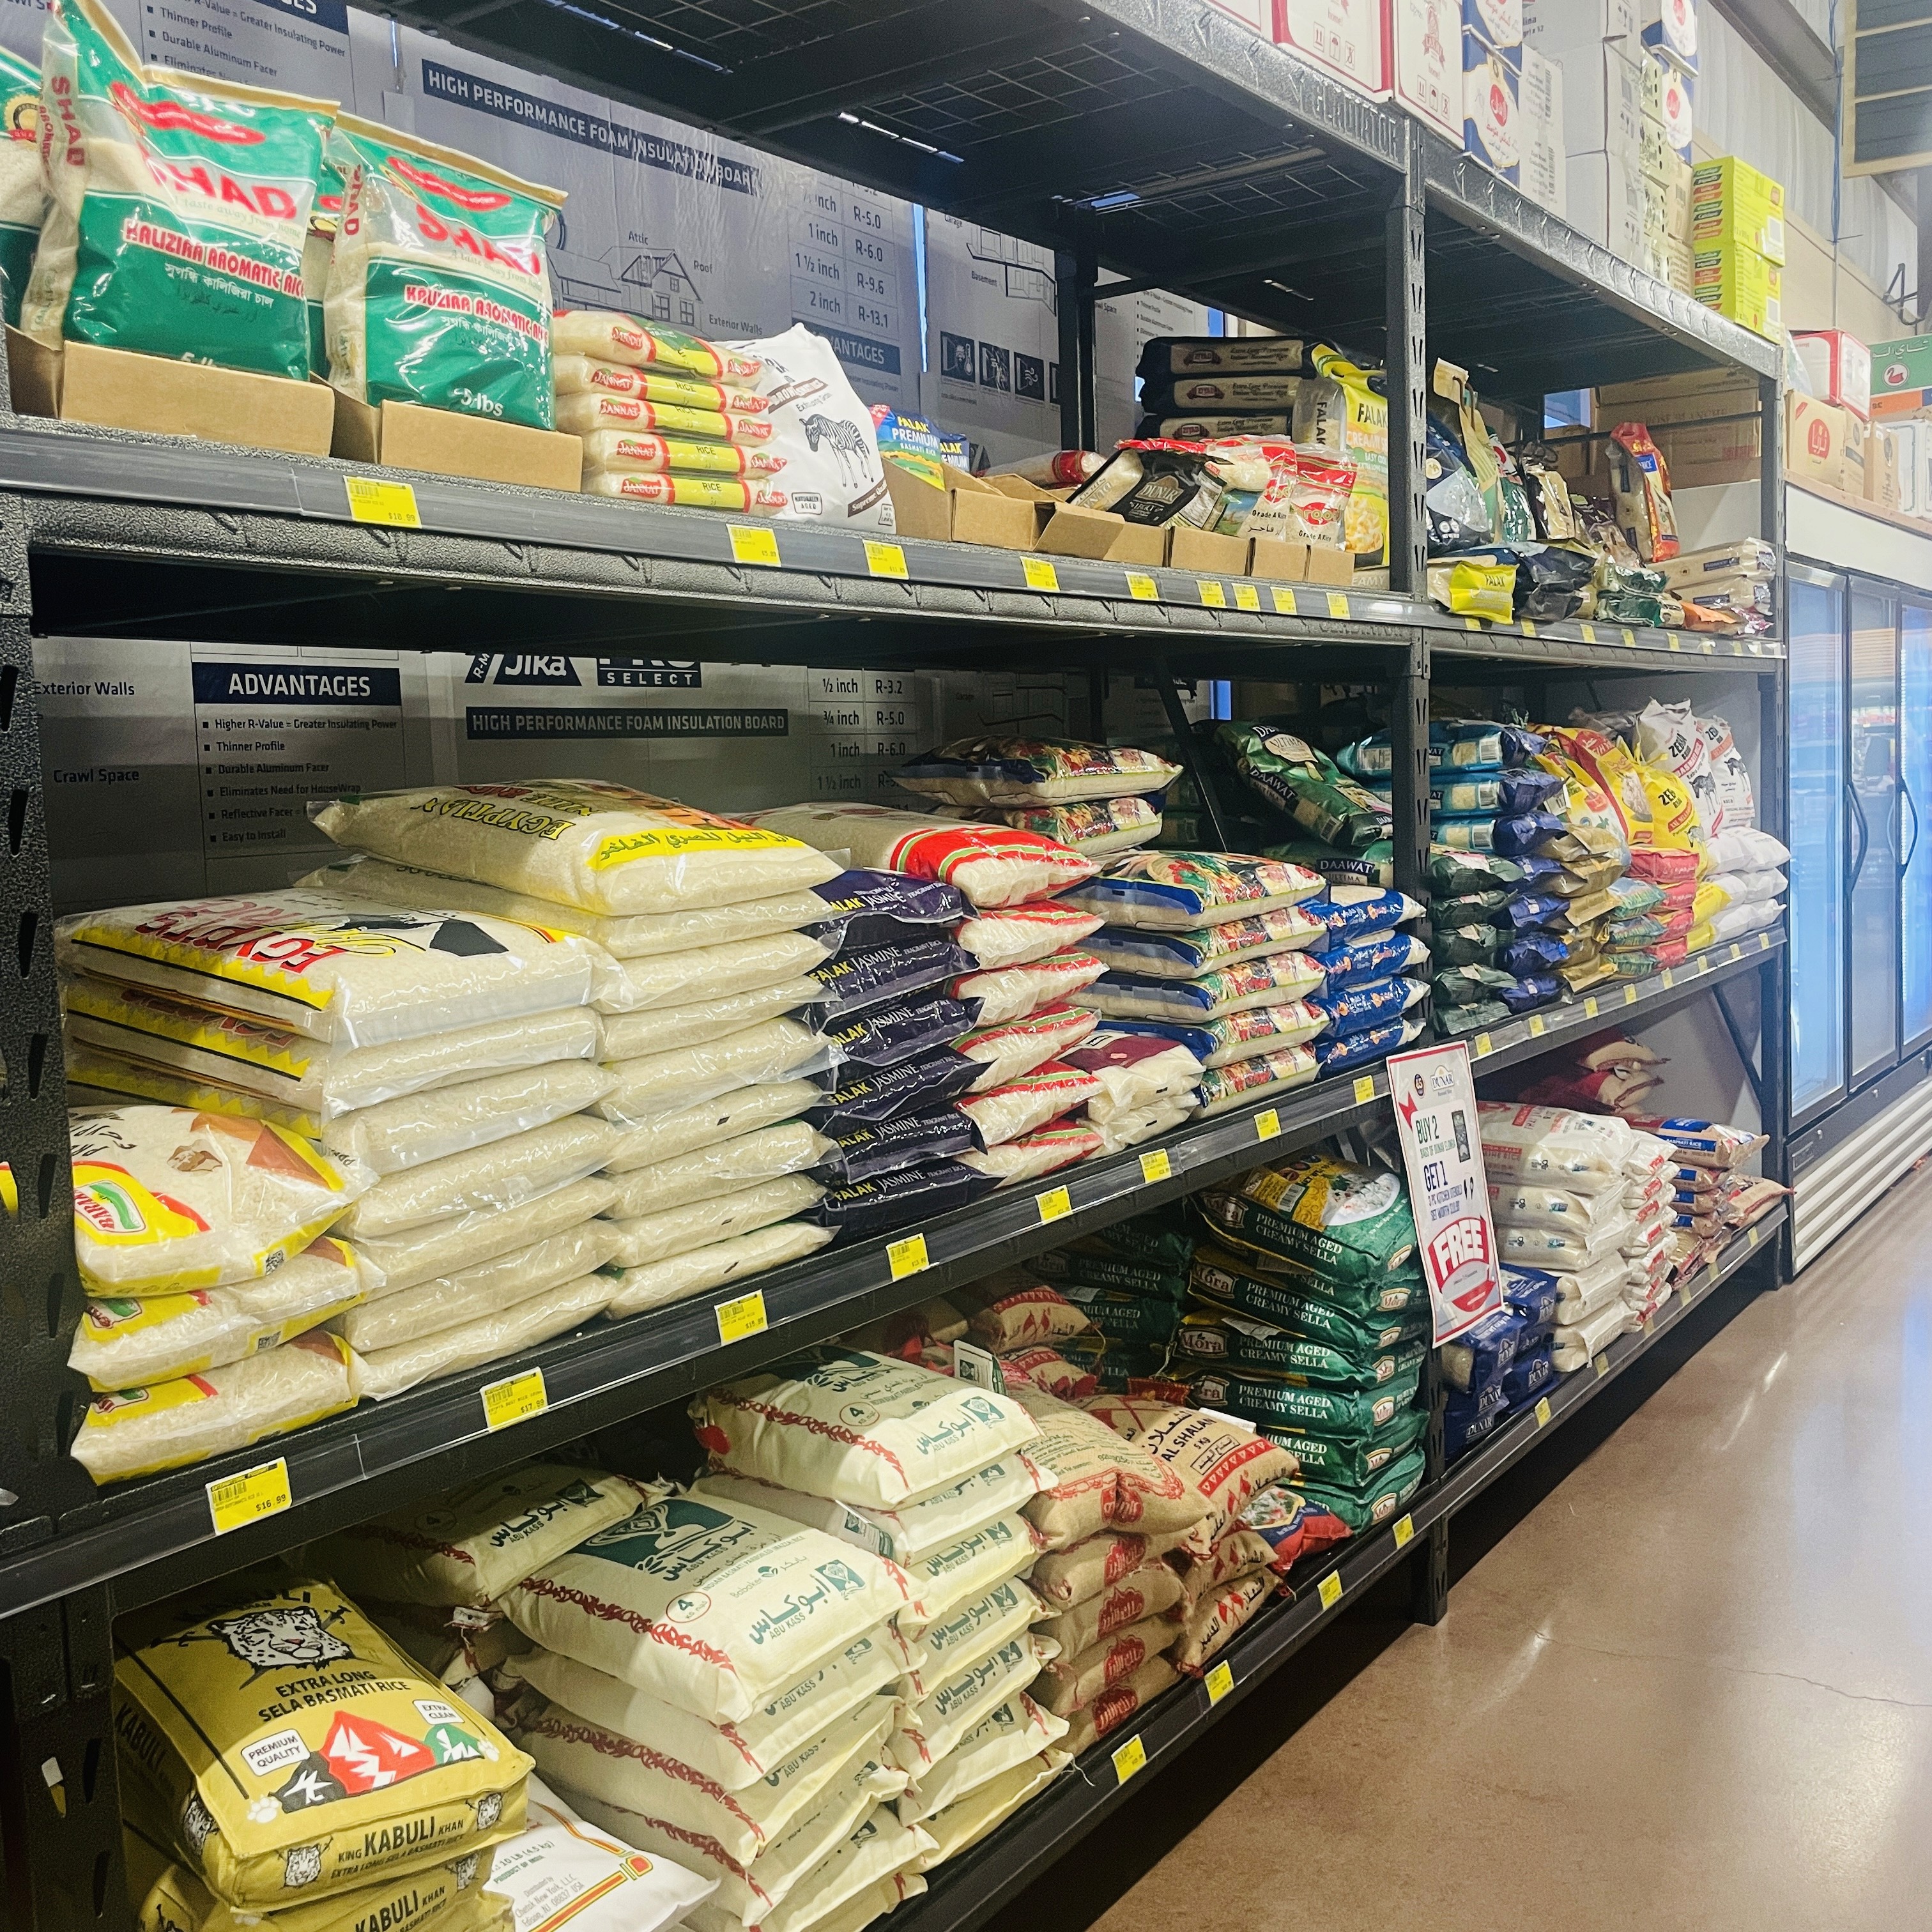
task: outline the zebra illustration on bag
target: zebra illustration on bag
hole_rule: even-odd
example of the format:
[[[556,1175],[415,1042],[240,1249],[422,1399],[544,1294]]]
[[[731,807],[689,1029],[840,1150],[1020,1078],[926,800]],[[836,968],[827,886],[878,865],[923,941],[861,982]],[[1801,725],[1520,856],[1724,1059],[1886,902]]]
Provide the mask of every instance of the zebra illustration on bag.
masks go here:
[[[841,481],[848,488],[867,480],[870,472],[866,455],[866,440],[854,422],[814,414],[803,418],[800,424],[812,452],[818,453],[822,440],[829,442],[838,466]],[[848,458],[856,459],[858,472],[856,479],[848,474]]]

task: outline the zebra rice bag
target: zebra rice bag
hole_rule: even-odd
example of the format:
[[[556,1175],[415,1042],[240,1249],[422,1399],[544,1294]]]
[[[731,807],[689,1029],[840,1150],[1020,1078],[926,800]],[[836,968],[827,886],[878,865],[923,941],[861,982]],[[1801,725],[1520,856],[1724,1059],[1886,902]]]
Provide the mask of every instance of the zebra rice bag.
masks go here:
[[[51,349],[68,340],[306,382],[309,374],[308,330],[301,266],[325,134],[337,104],[143,66],[118,24],[97,0],[58,0],[48,12],[41,88],[40,151],[52,197],[20,311],[23,331]]]

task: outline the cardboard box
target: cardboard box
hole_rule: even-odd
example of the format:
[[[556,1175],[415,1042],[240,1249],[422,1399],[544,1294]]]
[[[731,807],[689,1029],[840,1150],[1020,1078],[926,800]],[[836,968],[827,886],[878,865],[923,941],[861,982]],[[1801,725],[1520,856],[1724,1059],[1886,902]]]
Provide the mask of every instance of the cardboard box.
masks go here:
[[[1457,146],[1462,138],[1462,100],[1460,47],[1460,0],[1384,0],[1385,26],[1391,52],[1393,92],[1395,100],[1411,114]]]
[[[1880,508],[1895,512],[1900,508],[1900,492],[1899,440],[1894,431],[1878,424],[1870,425],[1866,445],[1864,474],[1864,492],[1866,500]]]
[[[984,491],[946,490],[952,507],[950,536],[952,541],[1017,550],[1030,550],[1037,548],[1042,520],[1042,509],[1037,504],[992,490]]]
[[[1199,530],[1190,524],[1179,522],[1166,526],[1168,532],[1168,563],[1174,568],[1218,576],[1240,576],[1248,574],[1250,540]]]
[[[1872,418],[1891,422],[1904,417],[1922,418],[1932,414],[1932,387],[1874,393],[1870,406]]]
[[[1688,164],[1690,161],[1694,110],[1694,86],[1693,82],[1667,63],[1647,51],[1638,64],[1642,95],[1642,111],[1647,121],[1658,123],[1662,131],[1665,144],[1678,160]]]
[[[1852,495],[1863,496],[1866,491],[1867,454],[1870,432],[1866,422],[1848,410],[1843,410],[1844,440],[1844,488]]]
[[[1460,25],[1464,30],[1474,33],[1492,50],[1510,54],[1523,45],[1523,0],[1461,0]]]
[[[1752,169],[1734,156],[1695,164],[1693,190],[1694,242],[1699,252],[1722,247],[1745,247],[1780,266],[1786,260],[1784,191],[1782,184]]]
[[[1610,46],[1595,44],[1562,52],[1564,145],[1568,154],[1607,152],[1636,165],[1640,143],[1642,119],[1641,77],[1636,62]]]
[[[1463,32],[1463,150],[1511,183],[1520,181],[1522,155],[1517,122],[1520,81],[1520,70],[1500,52],[1486,46],[1467,28]]]
[[[1635,46],[1638,26],[1632,0],[1523,0],[1523,44],[1552,55],[1571,49],[1610,42]]]
[[[334,402],[333,454],[349,460],[494,482],[574,492],[580,489],[583,457],[580,437],[490,421],[412,404],[386,402],[375,408],[332,390]]]
[[[1563,121],[1563,73],[1559,62],[1526,46],[1521,51],[1519,123],[1522,158],[1520,185],[1530,198],[1559,216],[1567,218],[1568,174]]]
[[[1796,332],[1795,338],[1798,352],[1818,393],[1863,420],[1871,417],[1872,352],[1856,338],[1844,330]]]
[[[1382,0],[1274,0],[1273,37],[1276,43],[1373,98],[1383,98],[1390,92],[1390,55]]]
[[[1932,333],[1874,344],[1869,349],[1874,410],[1882,410],[1891,398],[1909,392],[1916,397],[1922,391],[1932,388]],[[10,331],[8,339],[10,354],[14,338]],[[1916,400],[1910,406],[1920,406]]]
[[[1784,462],[1786,473],[1794,478],[1820,482],[1838,488],[1844,487],[1846,413],[1835,405],[1794,394],[1786,394]]]
[[[1106,554],[1106,560],[1138,568],[1161,566],[1167,562],[1168,526],[1122,520],[1122,526]]]
[[[1039,535],[1029,547],[1043,554],[1098,560],[1108,557],[1126,521],[1116,512],[1056,503],[1037,512],[1042,520]]]
[[[316,455],[329,453],[335,393],[326,385],[220,368],[72,341],[53,351],[10,328],[6,332],[15,409],[24,413],[154,434],[186,436],[253,448]]]
[[[1635,167],[1604,153],[1571,154],[1568,158],[1568,218],[1569,224],[1624,260],[1634,261],[1641,250],[1644,198],[1641,178]]]
[[[1781,268],[1750,249],[1734,245],[1712,249],[1700,245],[1694,252],[1694,295],[1700,302],[1772,340],[1781,337]]]
[[[1309,548],[1308,580],[1318,584],[1345,587],[1354,583],[1355,574],[1354,557],[1351,553],[1338,544],[1311,544]]]
[[[1695,75],[1698,70],[1698,45],[1696,0],[1639,0],[1638,32],[1642,46],[1667,59],[1686,74]]]
[[[1252,556],[1246,574],[1258,580],[1295,582],[1308,580],[1310,546],[1307,542],[1263,537],[1252,539]]]

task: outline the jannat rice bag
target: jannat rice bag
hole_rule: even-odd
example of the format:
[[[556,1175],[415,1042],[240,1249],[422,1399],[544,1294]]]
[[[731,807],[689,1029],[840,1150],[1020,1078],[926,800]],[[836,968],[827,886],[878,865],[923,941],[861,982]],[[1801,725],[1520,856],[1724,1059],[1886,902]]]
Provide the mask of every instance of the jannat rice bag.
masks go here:
[[[43,51],[41,152],[52,197],[21,310],[23,331],[51,349],[68,340],[306,382],[310,370],[302,262],[325,135],[337,104],[143,66],[119,24],[98,0],[63,0],[50,9]]]
[[[341,1893],[396,1868],[428,1869],[513,1837],[523,1828],[527,1757],[475,1712],[451,1701],[330,1585],[298,1580],[268,1586],[260,1577],[207,1586],[123,1621],[115,1678],[116,1727],[124,1804],[136,1828],[174,1844],[215,1896],[232,1906],[278,1907]]]
[[[374,406],[388,401],[414,404],[546,430],[553,426],[550,284],[543,238],[565,198],[561,191],[530,184],[482,162],[396,130],[341,116],[329,136],[328,155],[345,182],[345,204],[333,245],[323,311],[330,382],[345,394]]]

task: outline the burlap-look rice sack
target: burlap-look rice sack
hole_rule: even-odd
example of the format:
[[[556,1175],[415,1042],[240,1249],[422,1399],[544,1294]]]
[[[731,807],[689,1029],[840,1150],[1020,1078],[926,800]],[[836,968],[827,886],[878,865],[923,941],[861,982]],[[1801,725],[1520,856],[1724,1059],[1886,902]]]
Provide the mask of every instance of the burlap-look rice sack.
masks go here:
[[[214,1894],[231,1906],[281,1906],[346,1892],[395,1869],[425,1869],[513,1837],[523,1828],[527,1757],[484,1720],[423,1675],[330,1585],[298,1580],[250,1594],[230,1579],[123,1619],[115,1682],[116,1730],[124,1807],[138,1828],[175,1844]]]
[[[1181,1547],[1196,1555],[1208,1555],[1216,1539],[1238,1521],[1240,1511],[1256,1493],[1274,1483],[1294,1480],[1299,1469],[1295,1456],[1249,1426],[1202,1410],[1168,1405],[1138,1403],[1124,1397],[1100,1396],[1088,1399],[1088,1408],[1115,1427],[1132,1431],[1136,1444],[1176,1472],[1208,1505],[1208,1511]]]
[[[1060,1748],[1076,1756],[1101,1738],[1119,1730],[1177,1681],[1178,1672],[1166,1654],[1150,1658],[1130,1676],[1109,1686],[1072,1718]]]
[[[1063,1550],[1105,1529],[1118,1528],[1156,1537],[1190,1532],[1208,1511],[1206,1502],[1183,1478],[1085,1411],[1044,1394],[1023,1390],[1012,1394],[1040,1425],[1040,1438],[1028,1452],[1054,1471],[1057,1484],[1026,1504],[1025,1513],[1053,1550]]]
[[[472,880],[609,916],[691,911],[816,886],[836,876],[840,868],[800,841],[600,780],[562,779],[514,785],[446,786],[353,796],[310,808],[317,825],[334,842],[403,863]]]
[[[1182,1640],[1170,1652],[1172,1660],[1182,1670],[1191,1672],[1200,1671],[1262,1607],[1276,1585],[1273,1572],[1267,1570],[1227,1585],[1200,1600],[1188,1615]]]
[[[1100,1639],[1076,1655],[1064,1655],[1047,1666],[1034,1685],[1034,1693],[1048,1710],[1064,1718],[1085,1708],[1113,1684],[1130,1676],[1150,1658],[1166,1651],[1183,1630],[1180,1618],[1172,1615],[1149,1617]]]
[[[700,1442],[710,1453],[713,1467],[860,1507],[891,1510],[935,1494],[1032,1442],[1040,1432],[1028,1412],[1016,1402],[908,1363],[826,1344],[804,1352],[766,1372],[711,1390],[692,1404]]]
[[[523,1578],[596,1532],[631,1515],[646,1493],[632,1478],[553,1462],[539,1462],[476,1482],[439,1498],[433,1504],[357,1525],[310,1546],[309,1559],[347,1592],[383,1601],[477,1608],[490,1604]]]
[[[667,1492],[626,1520],[592,1538],[509,1592],[503,1606],[518,1628],[545,1648],[590,1664],[711,1722],[742,1722],[825,1658],[895,1614],[906,1600],[904,1576],[892,1564],[815,1532],[739,1505],[729,1510],[696,1498]]]
[[[1169,1564],[1155,1559],[1130,1572],[1097,1594],[1090,1597],[1041,1625],[1042,1630],[1069,1656],[1081,1654],[1109,1635],[1175,1607],[1183,1600],[1184,1588],[1178,1573]]]

